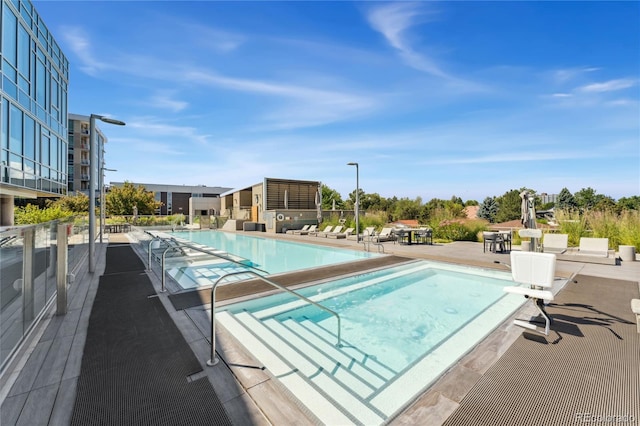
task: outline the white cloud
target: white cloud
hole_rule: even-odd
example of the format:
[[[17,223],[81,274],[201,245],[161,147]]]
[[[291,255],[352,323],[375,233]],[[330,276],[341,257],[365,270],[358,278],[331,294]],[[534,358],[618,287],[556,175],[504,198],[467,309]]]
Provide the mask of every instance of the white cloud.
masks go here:
[[[228,77],[209,72],[197,71],[187,72],[187,79],[192,82],[238,91],[271,96],[285,100],[285,106],[275,107],[263,117],[267,122],[269,127],[283,129],[287,129],[314,126],[339,121],[371,111],[378,105],[375,99],[366,96],[335,90],[320,89],[294,85]]]
[[[94,50],[91,45],[90,40],[88,36],[83,29],[76,27],[62,26],[61,31],[62,37],[69,45],[70,50],[77,56],[82,65],[78,68],[90,75],[94,75],[99,71],[106,69],[108,65],[97,60],[93,55]]]
[[[421,22],[429,15],[433,15],[433,11],[426,11],[423,4],[419,3],[393,3],[373,8],[369,11],[367,18],[372,27],[383,35],[391,46],[395,48],[406,63],[413,68],[423,71],[438,77],[451,78],[434,60],[425,54],[416,52],[411,45],[406,36],[406,32],[412,27]]]
[[[159,94],[154,96],[150,100],[149,105],[154,106],[152,107],[163,109],[167,109],[174,112],[178,112],[183,110],[189,106],[188,102],[172,99],[169,95],[163,94]]]
[[[594,93],[598,93],[616,91],[625,89],[636,86],[638,84],[638,80],[630,79],[617,79],[599,83],[594,83],[583,86],[576,89],[583,92]]]
[[[574,68],[560,69],[553,71],[552,75],[555,82],[560,84],[568,82],[588,73],[594,72],[599,70],[599,68],[591,67],[577,67],[579,68]]]
[[[167,138],[175,141],[178,136],[182,146],[188,142],[195,142],[199,144],[206,144],[212,135],[200,134],[196,128],[187,126],[174,126],[167,124],[157,122],[155,118],[147,118],[143,117],[130,120],[127,123],[127,128],[136,130],[146,138],[153,136],[155,141],[161,138]]]

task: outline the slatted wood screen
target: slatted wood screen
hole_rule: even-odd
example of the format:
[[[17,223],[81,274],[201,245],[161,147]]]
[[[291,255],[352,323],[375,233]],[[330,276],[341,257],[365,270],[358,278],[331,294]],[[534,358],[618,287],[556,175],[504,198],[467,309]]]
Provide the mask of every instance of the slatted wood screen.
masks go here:
[[[311,181],[296,181],[273,179],[268,178],[266,181],[266,195],[267,197],[265,210],[276,210],[285,209],[285,190],[287,194],[288,204],[288,209],[316,209],[315,198],[316,200],[316,193],[319,189],[320,183]]]

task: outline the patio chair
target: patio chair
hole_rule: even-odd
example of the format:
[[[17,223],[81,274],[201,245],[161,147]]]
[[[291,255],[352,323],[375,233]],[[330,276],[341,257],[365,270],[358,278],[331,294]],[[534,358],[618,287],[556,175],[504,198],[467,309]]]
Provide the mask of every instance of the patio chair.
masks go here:
[[[544,331],[540,330],[536,324],[532,323],[532,320],[527,321],[515,319],[513,324],[547,335],[549,334],[550,325],[553,321],[549,314],[544,310],[544,301],[553,301],[554,295],[550,289],[553,284],[555,275],[556,255],[551,253],[526,252],[520,251],[514,251],[510,252],[512,279],[516,282],[529,287],[517,286],[512,286],[504,287],[505,292],[522,295],[527,298],[531,299],[542,316],[545,321],[545,326]]]
[[[317,233],[316,237],[324,237],[326,238],[329,234],[334,233],[340,233],[342,230],[343,226],[342,225],[338,225],[334,227],[336,228],[329,229],[329,231],[324,231]]]
[[[420,244],[433,244],[432,238],[433,232],[431,229],[425,228],[420,228],[415,234],[416,238],[416,242]]]
[[[483,232],[483,252],[486,252],[487,246],[491,252],[495,253],[499,250],[500,252],[504,251],[504,240],[502,236],[497,232]]]
[[[388,227],[384,227],[379,234],[374,236],[372,240],[377,242],[380,243],[380,242],[393,241],[395,242],[395,236],[393,232],[393,228]]]
[[[310,236],[316,236],[321,233],[329,233],[333,229],[333,225],[329,225],[325,227],[324,230],[320,231],[316,231],[310,232],[307,234]]]
[[[294,235],[298,233],[299,232],[303,232],[308,230],[311,225],[307,224],[308,225],[304,225],[302,229],[298,230],[287,230],[286,234],[294,234]]]
[[[608,238],[597,238],[581,237],[577,254],[582,255],[604,257],[608,257]]]
[[[376,228],[372,226],[370,227],[366,227],[361,236],[362,236],[363,239],[372,237],[376,235],[375,229]]]
[[[332,232],[327,234],[326,237],[328,238],[332,238],[339,239],[346,238],[354,232],[354,228],[348,228],[343,232]]]
[[[636,316],[637,328],[638,333],[640,333],[640,299],[632,299],[631,302],[631,307],[632,311],[635,315]]]
[[[542,248],[543,246],[543,252],[548,253],[561,254],[567,251],[568,247],[568,234],[558,234],[548,233],[544,234]]]
[[[307,235],[311,232],[316,232],[317,226],[316,224],[309,226],[306,230],[302,229],[303,230],[298,230],[294,231],[294,235]]]
[[[393,231],[396,237],[396,241],[400,244],[409,244],[410,234],[407,230],[403,229],[399,229],[397,228]]]

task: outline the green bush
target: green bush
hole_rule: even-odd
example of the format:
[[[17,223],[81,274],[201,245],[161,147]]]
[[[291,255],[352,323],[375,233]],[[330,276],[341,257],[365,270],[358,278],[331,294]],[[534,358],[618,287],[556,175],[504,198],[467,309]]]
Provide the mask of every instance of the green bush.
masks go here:
[[[445,221],[433,229],[433,235],[434,239],[446,241],[478,241],[478,235],[479,231],[476,226],[469,226],[463,223],[455,221]]]
[[[613,211],[586,211],[581,214],[574,211],[560,211],[556,212],[556,218],[560,225],[560,232],[568,234],[569,246],[578,246],[581,237],[609,238],[609,248],[617,250],[620,245],[631,245],[636,247],[636,250],[640,251],[640,212],[636,210],[623,210],[620,214]]]
[[[74,215],[74,213],[59,206],[52,206],[47,208],[41,209],[36,206],[28,203],[25,207],[17,207],[14,211],[14,221],[16,225],[22,225],[42,223],[70,217]]]

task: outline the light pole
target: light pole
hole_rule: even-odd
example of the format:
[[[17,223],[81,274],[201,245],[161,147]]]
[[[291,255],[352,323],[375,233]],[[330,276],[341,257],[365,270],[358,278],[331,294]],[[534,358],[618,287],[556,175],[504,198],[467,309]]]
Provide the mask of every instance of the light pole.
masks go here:
[[[90,162],[89,214],[89,272],[91,273],[95,272],[95,235],[96,229],[95,206],[96,178],[96,166],[102,167],[96,163],[95,155],[96,151],[96,126],[95,121],[98,119],[106,123],[124,126],[126,123],[122,121],[113,119],[99,115],[91,114],[90,117],[90,153],[89,151]]]
[[[356,192],[355,209],[356,231],[356,240],[358,244],[359,242],[359,187],[359,164],[356,162],[351,162],[346,165],[357,167],[356,168]]]
[[[100,238],[99,240],[101,244],[103,241],[103,237],[105,226],[105,217],[106,213],[105,196],[104,173],[106,171],[111,171],[115,172],[118,170],[106,168],[102,165],[100,176]]]

